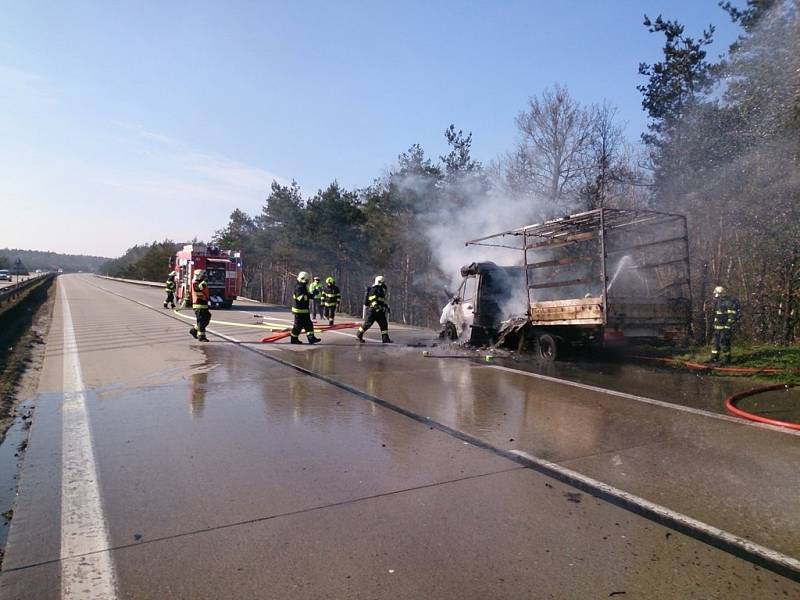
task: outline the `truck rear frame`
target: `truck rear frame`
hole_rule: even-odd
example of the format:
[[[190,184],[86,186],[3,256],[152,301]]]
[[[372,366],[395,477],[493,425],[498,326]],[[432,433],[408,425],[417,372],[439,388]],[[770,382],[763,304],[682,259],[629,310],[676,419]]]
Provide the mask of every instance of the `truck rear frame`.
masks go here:
[[[684,215],[652,211],[601,208],[468,241],[466,245],[489,246],[518,250],[527,298],[527,324],[514,330],[535,343],[537,351],[544,359],[555,359],[561,349],[580,344],[601,344],[635,338],[676,341],[690,335],[691,295],[687,221]]]

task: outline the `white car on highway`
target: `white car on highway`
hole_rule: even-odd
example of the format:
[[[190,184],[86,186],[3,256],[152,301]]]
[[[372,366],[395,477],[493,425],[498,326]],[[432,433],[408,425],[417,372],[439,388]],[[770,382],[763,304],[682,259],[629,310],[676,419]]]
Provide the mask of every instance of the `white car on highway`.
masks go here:
[[[11,276],[8,270],[4,269],[0,270],[0,280],[11,281]]]

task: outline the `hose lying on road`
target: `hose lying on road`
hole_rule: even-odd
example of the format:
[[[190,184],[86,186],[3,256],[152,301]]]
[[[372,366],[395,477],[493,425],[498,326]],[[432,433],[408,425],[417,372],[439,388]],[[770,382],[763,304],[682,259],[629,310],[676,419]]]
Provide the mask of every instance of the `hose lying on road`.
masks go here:
[[[762,393],[770,391],[784,390],[795,386],[792,384],[774,384],[776,385],[765,386],[737,393],[732,395],[725,400],[725,407],[728,412],[736,416],[746,419],[762,423],[798,430],[800,430],[800,423],[789,422],[765,417],[746,411],[736,406],[736,404],[739,400]]]
[[[323,332],[344,329],[351,329],[359,326],[359,323],[349,322],[351,323],[341,323],[330,326],[315,326],[315,331]],[[272,336],[268,336],[261,339],[261,343],[271,343],[290,336],[291,332],[291,328],[287,328]]]
[[[673,358],[663,357],[633,356],[632,358],[646,362],[653,362],[675,366],[681,366],[690,370],[699,371],[710,371],[722,373],[746,375],[767,374],[772,374],[786,372],[800,372],[800,369],[785,369],[770,367],[726,367],[700,363],[690,362],[681,362]]]

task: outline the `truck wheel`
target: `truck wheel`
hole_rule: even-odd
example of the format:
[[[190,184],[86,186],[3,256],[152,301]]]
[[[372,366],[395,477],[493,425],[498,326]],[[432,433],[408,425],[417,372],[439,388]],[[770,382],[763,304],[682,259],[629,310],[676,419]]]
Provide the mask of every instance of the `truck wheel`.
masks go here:
[[[458,341],[458,332],[455,325],[451,322],[449,322],[445,325],[444,332],[444,338],[450,341]]]
[[[542,360],[551,362],[557,360],[559,352],[557,340],[549,334],[542,334],[537,337],[536,344],[536,356]]]

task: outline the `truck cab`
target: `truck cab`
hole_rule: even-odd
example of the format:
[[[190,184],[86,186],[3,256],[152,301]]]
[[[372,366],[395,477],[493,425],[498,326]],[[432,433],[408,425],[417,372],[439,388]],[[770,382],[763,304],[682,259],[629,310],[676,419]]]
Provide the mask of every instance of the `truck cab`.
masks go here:
[[[493,262],[486,262],[472,263],[461,268],[462,281],[457,292],[443,310],[440,322],[443,327],[442,336],[450,340],[479,345],[489,344],[495,341],[504,322],[511,317],[526,314],[526,299],[522,267],[500,266]]]

